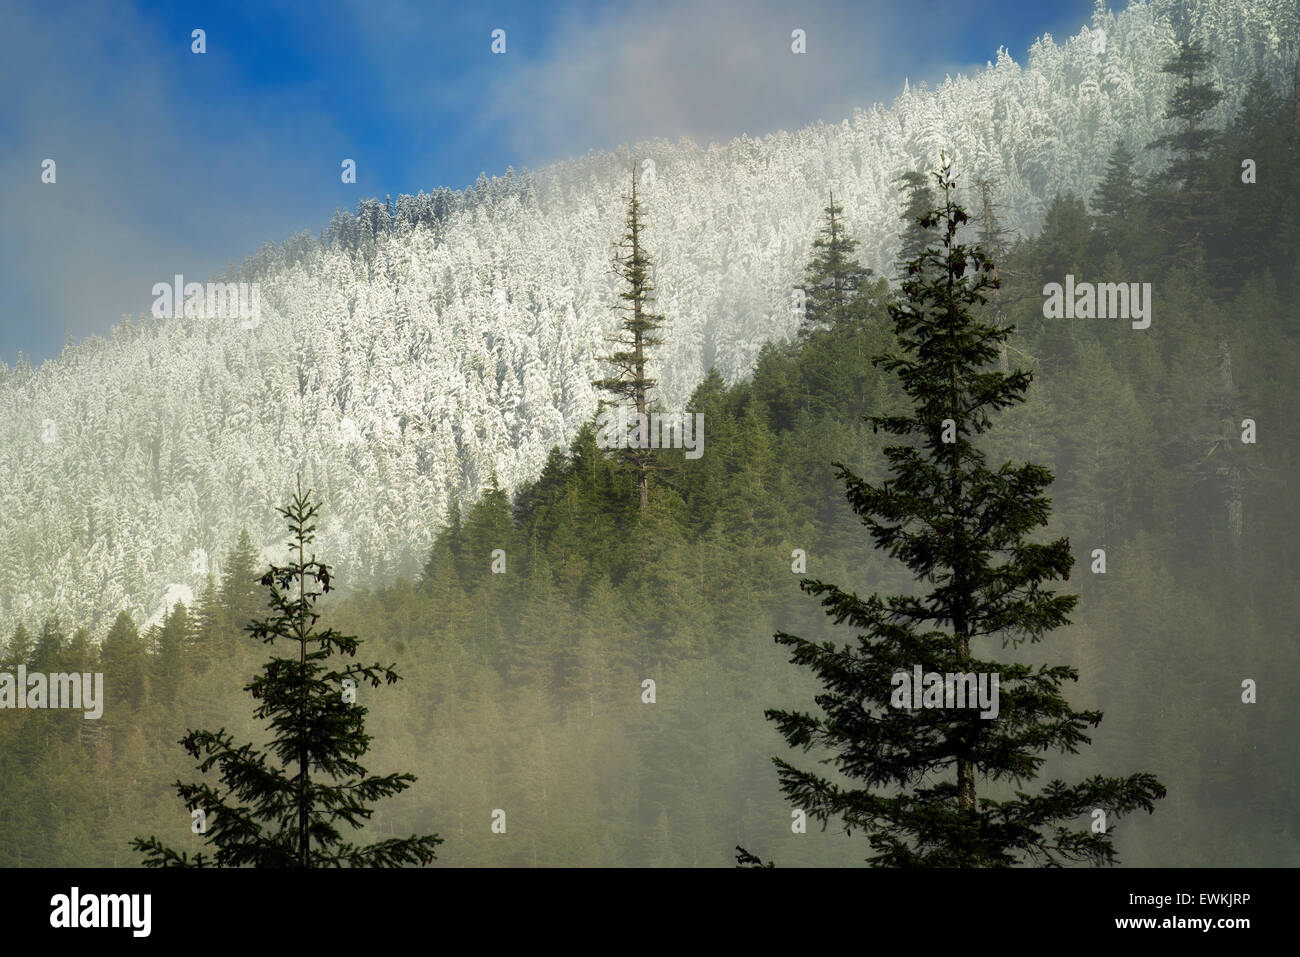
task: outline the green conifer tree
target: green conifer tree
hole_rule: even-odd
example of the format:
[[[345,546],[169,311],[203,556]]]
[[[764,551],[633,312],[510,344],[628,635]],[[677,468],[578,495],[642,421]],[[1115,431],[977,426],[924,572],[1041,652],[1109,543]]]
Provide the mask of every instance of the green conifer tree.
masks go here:
[[[58,616],[52,616],[44,620],[40,634],[37,639],[31,662],[31,670],[41,672],[53,671],[61,655],[66,638]]]
[[[980,244],[995,265],[994,278],[1002,279],[999,264],[1003,263],[1008,252],[1011,239],[1007,231],[1002,225],[998,213],[999,205],[994,198],[994,184],[985,178],[978,182],[980,193],[980,208],[978,218],[978,236]],[[989,315],[994,326],[1000,328],[1006,324],[1006,306],[1000,283],[990,290]],[[1005,374],[1009,370],[1006,339],[999,341],[998,369]]]
[[[602,359],[614,368],[614,375],[593,381],[595,387],[613,396],[612,403],[631,399],[634,414],[646,416],[649,409],[649,392],[657,383],[647,372],[650,349],[663,343],[654,333],[663,325],[664,316],[650,312],[650,303],[653,296],[652,264],[644,246],[641,204],[636,191],[636,171],[634,166],[625,224],[627,233],[617,247],[623,253],[615,258],[615,272],[628,286],[618,295],[623,304],[617,307],[625,313],[622,324],[624,336],[613,341],[616,350]],[[624,450],[636,469],[639,502],[642,509],[648,506],[648,477],[652,467],[652,456],[647,442],[645,447],[631,446]]]
[[[1225,96],[1215,88],[1209,76],[1214,57],[1201,41],[1183,39],[1174,54],[1161,67],[1162,71],[1177,77],[1177,82],[1166,108],[1166,116],[1177,124],[1174,131],[1149,143],[1150,148],[1167,148],[1174,154],[1151,198],[1160,224],[1170,238],[1171,248],[1182,258],[1193,257],[1203,249],[1211,227],[1217,217],[1219,191],[1216,184],[1210,154],[1218,136],[1218,132],[1206,125],[1210,113]]]
[[[371,738],[363,728],[368,709],[349,697],[348,691],[400,680],[392,665],[332,664],[335,655],[355,656],[361,640],[319,627],[316,602],[332,585],[328,566],[307,555],[316,527],[312,522],[320,508],[300,486],[289,506],[279,508],[291,531],[291,563],[272,567],[262,577],[272,615],[247,627],[252,636],[268,646],[289,643],[291,656],[273,655],[245,689],[259,702],[253,717],[267,722],[272,738],[266,751],[247,744],[238,747],[228,732],[190,731],[181,742],[203,773],[217,767],[222,785],[176,783],[176,789],[190,811],[203,810],[207,819],[206,841],[213,849],[210,854],[177,852],[154,838],[132,840],[132,847],[144,855],[144,866],[389,867],[434,861],[438,836],[392,838],[361,847],[346,841],[340,828],[360,828],[372,815],[371,803],[405,790],[416,779],[411,773],[370,776],[358,760],[368,750]]]
[[[161,627],[150,630],[154,633],[152,659],[150,665],[150,692],[152,700],[167,708],[177,703],[180,686],[185,677],[187,663],[185,655],[191,642],[193,620],[183,602],[178,602],[165,613]]]
[[[813,243],[813,256],[808,265],[804,281],[805,311],[800,333],[805,335],[815,329],[841,327],[860,317],[859,296],[870,284],[872,271],[859,263],[854,255],[859,243],[848,235],[841,207],[835,203],[832,189],[829,194],[829,205],[824,208],[825,222]]]
[[[897,180],[905,195],[904,209],[901,218],[904,226],[901,238],[898,266],[901,273],[906,274],[907,265],[917,260],[933,239],[931,232],[920,225],[921,221],[933,207],[935,198],[927,176],[919,171],[910,170],[901,174]]]
[[[34,647],[34,643],[30,633],[21,621],[16,626],[6,647],[2,661],[11,668],[21,664],[25,665],[30,662]]]
[[[1154,257],[1158,240],[1154,243],[1136,164],[1136,156],[1121,139],[1116,144],[1108,160],[1103,178],[1091,198],[1097,257],[1101,262],[1112,256],[1124,263],[1136,259],[1147,261]]]
[[[991,427],[989,414],[1022,402],[1033,375],[1020,369],[1008,374],[989,369],[1008,330],[979,320],[978,310],[997,281],[985,252],[956,239],[969,217],[953,198],[954,179],[947,163],[936,175],[940,203],[918,225],[937,230],[941,240],[910,263],[902,298],[891,310],[900,350],[872,360],[898,377],[914,408],[910,415],[868,417],[874,429],[912,441],[882,449],[893,474],[879,486],[868,483],[837,463],[850,505],[861,516],[877,547],[903,562],[930,592],[865,598],[815,579],[802,581],[837,624],[848,623],[860,631],[857,647],[819,644],[779,631],[775,640],[793,650],[791,662],[812,669],[826,688],[816,699],[823,715],[773,709],[765,712],[793,748],[826,748],[842,780],[831,780],[774,758],[787,799],[824,824],[838,817],[847,832],[864,829],[878,866],[1005,866],[1018,863],[1113,862],[1112,833],[1072,829],[1068,823],[1101,807],[1110,822],[1139,807],[1149,811],[1165,790],[1150,773],[1122,779],[1097,776],[1071,787],[1057,779],[1033,796],[1015,789],[1006,800],[976,796],[976,782],[981,778],[1004,790],[1036,776],[1049,748],[1071,753],[1090,741],[1083,729],[1102,720],[1101,712],[1073,712],[1059,691],[1063,681],[1078,679],[1074,667],[1010,664],[975,656],[979,644],[1000,637],[1005,645],[1040,641],[1049,630],[1065,624],[1078,596],[1056,595],[1043,584],[1067,577],[1073,562],[1067,538],[1036,544],[1029,536],[1048,522],[1050,471],[1033,463],[990,470],[974,440]],[[971,707],[914,707],[900,696],[899,673],[910,676],[919,664],[923,673],[1000,675],[998,714],[990,719]],[[754,856],[740,848],[739,863],[754,864]]]
[[[1295,202],[1282,97],[1261,70],[1253,76],[1242,99],[1240,109],[1225,131],[1214,166],[1226,193],[1224,228],[1219,229],[1211,256],[1220,266],[1214,278],[1215,286],[1225,292],[1236,292],[1253,274],[1272,269],[1284,291],[1295,283],[1294,250],[1300,246],[1300,227],[1294,214]],[[1254,175],[1247,178],[1243,169],[1246,158],[1254,164]]]
[[[1136,157],[1121,138],[1116,144],[1108,160],[1103,178],[1093,196],[1092,205],[1096,215],[1096,226],[1107,237],[1132,216],[1141,199],[1137,186]]]
[[[263,610],[264,603],[258,584],[261,575],[258,570],[259,554],[247,529],[241,529],[238,539],[228,554],[223,568],[211,625],[212,629],[226,647],[246,648],[244,625]]]
[[[128,612],[124,610],[119,612],[103,641],[101,649],[102,664],[117,701],[132,708],[138,707],[143,701],[147,686],[147,665],[144,645],[134,621]]]

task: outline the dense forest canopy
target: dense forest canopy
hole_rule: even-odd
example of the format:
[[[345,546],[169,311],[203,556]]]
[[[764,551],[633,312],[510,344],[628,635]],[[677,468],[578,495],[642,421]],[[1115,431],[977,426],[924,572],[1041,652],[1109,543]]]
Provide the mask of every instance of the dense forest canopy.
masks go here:
[[[707,421],[707,453],[695,460],[662,448],[647,508],[639,507],[634,467],[598,447],[590,415],[566,444],[548,448],[538,477],[511,492],[501,480],[448,511],[447,527],[421,548],[422,568],[376,589],[355,589],[326,607],[331,626],[366,637],[374,655],[401,657],[406,681],[369,704],[376,765],[410,767],[420,781],[376,814],[372,837],[438,830],[445,864],[727,865],[737,844],[762,848],[785,865],[861,863],[866,844],[834,831],[794,834],[769,758],[781,745],[763,709],[805,707],[816,686],[789,666],[773,632],[834,640],[834,627],[797,587],[804,573],[864,592],[913,589],[911,576],[872,547],[829,464],[837,459],[871,483],[885,476],[880,440],[862,416],[898,414],[903,398],[894,379],[866,359],[891,347],[889,281],[877,277],[852,319],[761,346],[750,375],[733,381],[711,369],[684,403]],[[1209,189],[1191,205],[1171,163],[1145,176],[1138,158],[1149,138],[1133,136],[1108,148],[1097,188],[1063,191],[1049,203],[1040,235],[1007,241],[986,318],[1012,326],[1006,360],[1035,372],[1035,390],[986,437],[988,460],[1038,461],[1056,473],[1044,541],[1069,538],[1079,603],[1052,656],[1079,670],[1071,703],[1107,713],[1090,750],[1047,763],[1074,776],[1151,769],[1169,789],[1159,815],[1113,832],[1125,865],[1296,865],[1296,756],[1288,691],[1275,678],[1296,672],[1298,651],[1278,624],[1296,620],[1295,555],[1297,404],[1300,154],[1297,92],[1263,73],[1244,82],[1203,159]],[[259,735],[236,701],[260,653],[240,627],[263,613],[256,587],[262,563],[253,537],[231,535],[191,607],[181,604],[152,628],[124,610],[108,626],[56,616],[11,622],[2,662],[47,671],[105,671],[111,704],[99,722],[69,712],[9,711],[0,727],[0,864],[130,864],[127,839],[142,831],[188,848],[190,819],[169,791],[184,761],[175,743],[186,727],[224,725],[241,740]],[[1045,319],[1043,288],[1070,275],[1092,282],[1152,283],[1152,324],[1141,330],[1120,319]],[[988,217],[971,222],[969,241],[991,242],[999,231]],[[250,488],[271,502],[284,485],[261,474]],[[509,841],[490,832],[493,809],[509,813]],[[1190,251],[1176,216],[1201,222]],[[1242,704],[1244,680],[1258,682],[1259,704]],[[802,236],[804,265],[811,259],[815,223]],[[278,442],[292,452],[299,433],[285,430]],[[1257,181],[1244,177],[1244,157],[1257,163]],[[853,199],[835,190],[852,225]],[[61,587],[58,569],[34,566]]]
[[[707,146],[659,141],[546,168],[481,178],[472,188],[362,201],[355,211],[340,211],[319,237],[305,233],[264,249],[230,271],[229,279],[260,284],[261,322],[131,319],[42,366],[0,370],[0,565],[0,621],[34,623],[55,614],[103,634],[123,608],[138,621],[159,621],[166,606],[198,595],[242,528],[265,555],[278,546],[275,504],[300,472],[328,506],[320,536],[346,582],[373,586],[417,571],[454,502],[473,504],[496,483],[512,494],[540,476],[554,445],[568,446],[595,409],[599,358],[617,321],[609,249],[619,232],[627,169],[638,162],[665,336],[656,373],[665,409],[681,409],[712,368],[730,386],[754,372],[765,344],[790,339],[802,320],[790,306],[831,189],[865,266],[884,276],[898,248],[899,173],[933,168],[944,149],[962,173],[963,201],[976,210],[984,181],[1007,238],[1055,229],[1080,209],[1052,206],[1059,193],[1086,203],[1105,176],[1114,143],[1128,142],[1139,177],[1163,167],[1171,152],[1146,143],[1177,128],[1164,109],[1178,77],[1162,72],[1180,11],[1213,52],[1209,78],[1224,97],[1206,117],[1215,130],[1257,103],[1248,87],[1257,72],[1276,90],[1292,79],[1300,35],[1294,1],[1155,0],[1112,12],[1100,3],[1090,23],[1068,38],[1038,40],[1023,66],[1002,49],[986,69],[930,88],[910,83],[890,107],[871,106],[840,122]]]

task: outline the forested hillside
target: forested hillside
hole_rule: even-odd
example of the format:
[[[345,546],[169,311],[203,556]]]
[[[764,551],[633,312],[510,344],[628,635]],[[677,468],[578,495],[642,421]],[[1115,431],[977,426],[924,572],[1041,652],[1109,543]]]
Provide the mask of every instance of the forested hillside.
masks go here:
[[[406,681],[369,699],[373,768],[413,770],[420,780],[371,824],[376,836],[436,830],[446,840],[438,859],[452,865],[729,865],[735,844],[758,847],[782,865],[859,863],[867,855],[861,835],[793,834],[770,759],[784,748],[763,709],[808,707],[813,688],[771,640],[775,630],[845,641],[797,583],[805,573],[866,594],[912,587],[901,566],[872,549],[830,469],[834,459],[879,482],[883,441],[860,418],[893,410],[901,400],[895,382],[869,360],[891,345],[885,282],[869,287],[856,320],[761,348],[752,375],[731,383],[712,370],[684,404],[706,418],[706,453],[692,460],[673,448],[657,451],[649,507],[638,508],[633,468],[598,447],[591,418],[513,496],[497,485],[452,514],[415,575],[334,602],[329,624],[367,639],[366,655],[399,661]],[[1300,254],[1295,93],[1261,76],[1250,83],[1204,159],[1212,188],[1204,196],[1181,187],[1176,164],[1146,178],[1131,167],[1142,141],[1111,151],[1098,189],[1056,197],[1037,237],[1012,242],[1001,234],[994,207],[978,210],[969,231],[993,253],[1004,285],[989,314],[1016,327],[1005,362],[1036,372],[1028,403],[1003,414],[987,439],[989,462],[1033,460],[1054,470],[1052,520],[1043,537],[1069,536],[1077,572],[1067,586],[1082,596],[1072,624],[1019,656],[1072,663],[1082,674],[1070,700],[1107,715],[1085,752],[1050,762],[1047,774],[1153,770],[1169,788],[1159,814],[1122,823],[1115,839],[1125,865],[1296,865],[1297,760],[1287,679],[1300,663],[1285,623],[1296,620],[1296,488]],[[180,849],[199,842],[169,786],[188,766],[176,741],[186,727],[225,727],[247,737],[246,701],[237,691],[263,653],[238,628],[259,612],[258,552],[248,537],[226,547],[222,573],[196,603],[143,635],[127,613],[103,637],[64,619],[12,631],[3,661],[45,670],[104,670],[111,704],[97,723],[70,712],[12,712],[0,727],[0,864],[128,864],[127,838],[155,832]],[[1045,319],[1043,287],[1066,277],[1153,284],[1151,327],[1136,330],[1124,319]],[[288,486],[268,479],[258,496],[276,502]],[[1259,704],[1242,704],[1242,680],[1258,682]],[[490,832],[494,809],[507,811],[507,834]],[[1258,182],[1243,183],[1242,158],[1257,161]],[[1255,421],[1256,442],[1242,442],[1243,419]],[[914,225],[897,221],[893,232],[915,240]],[[1095,573],[1097,548],[1106,551],[1105,574]],[[807,264],[815,226],[802,239]]]
[[[732,385],[752,371],[765,343],[785,341],[798,323],[790,304],[828,190],[834,188],[867,265],[884,275],[896,250],[899,173],[935,166],[941,149],[954,159],[974,202],[984,179],[1010,236],[1039,230],[1057,193],[1091,196],[1115,141],[1130,140],[1139,172],[1152,171],[1166,152],[1141,148],[1168,127],[1163,108],[1172,80],[1158,68],[1172,46],[1171,16],[1182,8],[1214,52],[1213,79],[1227,95],[1211,116],[1218,127],[1237,111],[1257,70],[1275,85],[1291,78],[1300,32],[1294,0],[1153,0],[1113,14],[1100,4],[1091,24],[1063,42],[1043,36],[1021,67],[1003,50],[986,69],[930,89],[909,85],[891,107],[872,106],[839,123],[710,145],[656,142],[546,168],[481,179],[472,189],[360,201],[355,212],[340,212],[318,238],[306,232],[248,258],[229,278],[260,284],[261,321],[132,318],[37,368],[0,369],[0,564],[0,622],[34,624],[54,613],[104,634],[122,609],[139,621],[161,615],[165,601],[198,594],[242,527],[259,550],[279,541],[274,506],[298,473],[322,494],[330,516],[319,537],[348,583],[377,584],[417,571],[453,501],[472,504],[494,483],[512,492],[539,476],[553,445],[568,445],[595,410],[594,375],[614,318],[615,281],[608,262],[629,174],[638,168],[667,341],[657,370],[664,407],[679,409],[711,368]],[[185,263],[159,264],[161,282],[186,271]],[[153,299],[141,288],[141,313]]]

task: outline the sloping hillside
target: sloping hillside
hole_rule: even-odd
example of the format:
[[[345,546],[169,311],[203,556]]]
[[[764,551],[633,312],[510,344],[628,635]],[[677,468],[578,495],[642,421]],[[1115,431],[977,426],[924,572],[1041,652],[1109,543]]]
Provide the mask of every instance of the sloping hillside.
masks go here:
[[[1169,82],[1158,68],[1172,46],[1168,14],[1180,4],[1160,0],[1105,15],[1061,45],[1044,36],[1022,68],[1003,53],[975,77],[951,79],[935,91],[910,86],[889,109],[874,107],[840,123],[708,147],[661,141],[522,174],[482,179],[472,190],[363,202],[355,214],[339,214],[318,240],[306,233],[257,253],[234,278],[260,284],[261,321],[145,318],[70,348],[54,363],[0,373],[0,564],[0,621],[33,620],[53,612],[101,630],[120,608],[144,619],[182,585],[196,590],[243,526],[265,546],[279,540],[275,506],[298,473],[323,494],[328,510],[318,541],[350,582],[374,581],[416,567],[453,500],[471,501],[495,480],[509,488],[538,475],[550,447],[567,442],[596,406],[590,382],[616,317],[610,257],[634,160],[641,172],[668,344],[658,353],[662,403],[677,408],[711,366],[732,382],[750,369],[763,341],[789,335],[796,321],[788,307],[828,188],[834,187],[869,266],[888,272],[901,211],[893,180],[901,170],[933,164],[946,149],[967,183],[988,177],[1013,229],[1034,231],[1056,192],[1092,193],[1116,139],[1138,147],[1158,135]],[[1185,5],[1215,54],[1228,116],[1257,68],[1278,79],[1292,73],[1300,32],[1294,0],[1205,0]]]

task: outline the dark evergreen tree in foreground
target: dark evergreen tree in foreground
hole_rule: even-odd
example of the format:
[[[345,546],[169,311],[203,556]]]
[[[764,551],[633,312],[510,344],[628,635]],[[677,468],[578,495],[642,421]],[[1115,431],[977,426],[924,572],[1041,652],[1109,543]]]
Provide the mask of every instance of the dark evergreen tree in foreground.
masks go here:
[[[980,191],[980,209],[978,217],[978,232],[979,244],[995,265],[990,274],[999,282],[991,285],[989,315],[994,325],[1000,328],[1006,324],[1006,311],[1001,286],[1000,266],[1004,261],[1012,239],[1009,233],[1001,223],[998,212],[1000,205],[994,201],[994,183],[982,178],[977,184]],[[1004,373],[1010,371],[1005,338],[998,341],[998,369]]]
[[[222,785],[176,783],[176,789],[190,811],[203,810],[207,820],[206,841],[215,850],[190,857],[163,845],[156,837],[133,839],[132,846],[145,855],[144,866],[389,867],[432,862],[441,839],[435,836],[389,839],[361,847],[345,841],[341,828],[359,828],[370,818],[374,801],[400,793],[416,780],[412,774],[369,775],[358,760],[368,749],[371,737],[364,732],[365,709],[349,693],[367,682],[373,687],[400,680],[392,665],[331,664],[336,655],[355,657],[360,640],[329,629],[319,630],[315,601],[330,588],[329,568],[306,553],[315,536],[313,520],[319,508],[300,488],[289,507],[278,509],[290,525],[292,561],[287,566],[272,566],[260,581],[269,589],[271,616],[246,628],[265,644],[289,643],[290,656],[273,655],[246,689],[260,702],[253,716],[268,721],[272,737],[266,751],[235,743],[227,731],[191,731],[181,742],[204,774],[216,766]]]
[[[1008,664],[977,655],[978,645],[996,637],[1015,647],[1067,623],[1078,596],[1055,594],[1044,583],[1067,578],[1073,562],[1067,538],[1035,544],[1030,535],[1049,521],[1051,471],[1032,463],[989,470],[974,440],[991,427],[989,414],[1023,401],[1033,374],[990,369],[1010,329],[980,319],[986,291],[996,286],[992,263],[981,248],[957,242],[968,215],[954,200],[950,165],[936,174],[938,204],[918,224],[936,237],[909,265],[900,300],[890,308],[900,351],[875,357],[873,363],[897,374],[914,407],[911,414],[867,417],[872,427],[907,441],[883,450],[893,474],[875,486],[835,463],[849,500],[879,548],[905,563],[928,593],[861,598],[830,584],[805,578],[802,589],[819,597],[829,616],[860,631],[857,647],[816,644],[783,632],[775,640],[792,649],[792,663],[812,669],[825,687],[815,700],[824,714],[767,710],[791,747],[827,749],[838,778],[824,778],[776,758],[781,787],[792,804],[825,824],[839,817],[846,832],[866,830],[877,866],[1006,866],[1020,863],[1115,862],[1110,833],[1091,831],[1093,810],[1104,810],[1108,823],[1137,808],[1151,811],[1165,790],[1151,774],[1093,778],[1072,787],[1056,779],[1035,795],[1017,789],[1036,776],[1049,748],[1074,754],[1103,714],[1072,711],[1059,691],[1065,680],[1078,680],[1075,668]],[[894,674],[912,674],[916,664],[925,672],[1000,674],[999,713],[983,719],[978,708],[894,707]],[[976,797],[980,779],[996,783],[1008,798]],[[739,864],[757,864],[755,856],[740,848]]]
[[[848,234],[844,220],[842,207],[836,204],[831,190],[828,206],[824,208],[825,223],[813,243],[813,257],[809,263],[804,281],[805,293],[805,311],[800,333],[806,335],[814,329],[841,327],[861,317],[860,294],[870,287],[872,271],[858,263],[855,252],[859,243]]]
[[[614,375],[593,381],[594,386],[619,400],[631,400],[636,414],[647,415],[649,391],[657,382],[648,375],[649,350],[664,341],[654,334],[663,325],[664,317],[649,311],[654,289],[651,277],[652,263],[644,247],[641,205],[636,192],[636,171],[634,166],[625,223],[626,231],[615,260],[615,272],[628,286],[618,294],[623,303],[616,308],[624,312],[623,327],[624,337],[614,339],[615,351],[602,359],[613,367]],[[640,508],[648,506],[648,481],[652,457],[649,447],[631,446],[624,451],[636,468]]]

